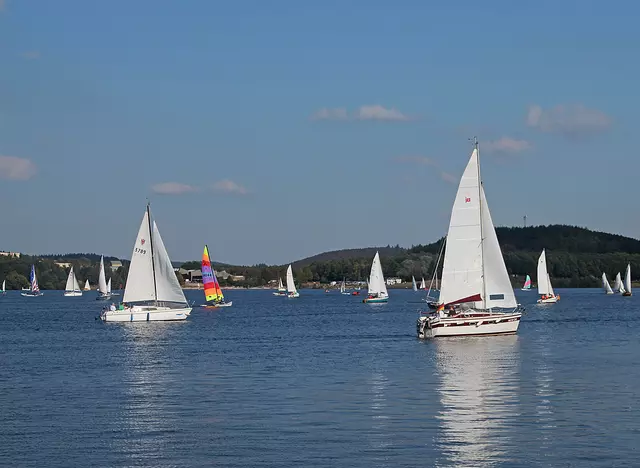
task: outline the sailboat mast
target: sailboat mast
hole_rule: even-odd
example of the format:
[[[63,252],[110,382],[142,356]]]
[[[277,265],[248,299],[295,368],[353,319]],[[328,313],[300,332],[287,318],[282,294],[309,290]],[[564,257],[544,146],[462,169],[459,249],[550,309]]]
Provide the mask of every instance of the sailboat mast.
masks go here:
[[[155,305],[157,305],[158,300],[157,289],[157,285],[155,267],[154,255],[153,238],[153,233],[151,221],[150,206],[149,201],[147,204],[147,213],[149,229],[150,237],[150,246],[152,262],[152,269],[154,289]]]
[[[483,290],[482,293],[483,309],[486,309],[487,300],[486,295],[486,282],[485,277],[484,254],[484,238],[483,225],[482,202],[482,182],[480,170],[479,149],[478,141],[477,137],[474,137],[474,144],[477,155],[477,169],[479,185],[478,193],[479,199],[480,226],[480,230],[481,244],[480,246],[482,275],[482,286]]]

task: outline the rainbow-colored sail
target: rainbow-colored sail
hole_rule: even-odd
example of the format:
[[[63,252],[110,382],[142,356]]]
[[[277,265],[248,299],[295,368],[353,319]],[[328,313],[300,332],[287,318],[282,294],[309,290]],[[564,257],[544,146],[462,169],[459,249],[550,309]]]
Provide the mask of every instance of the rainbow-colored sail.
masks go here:
[[[522,289],[531,289],[531,285],[532,285],[531,279],[529,275],[527,275],[525,281],[525,282]]]
[[[220,302],[224,301],[224,297],[218,281],[215,275],[215,273],[212,267],[208,250],[208,247],[205,245],[202,258],[202,269],[201,267],[205,297],[207,302]]]

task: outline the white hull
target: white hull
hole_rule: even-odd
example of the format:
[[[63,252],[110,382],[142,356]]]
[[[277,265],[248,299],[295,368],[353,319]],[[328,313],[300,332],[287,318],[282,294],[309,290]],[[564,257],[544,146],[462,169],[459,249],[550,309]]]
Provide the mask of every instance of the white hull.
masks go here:
[[[471,311],[471,313],[461,313],[451,317],[440,317],[436,315],[419,317],[417,324],[417,332],[419,338],[451,337],[460,336],[497,335],[512,334],[516,334],[520,321],[521,313],[517,312],[511,313],[488,313],[484,314]]]
[[[77,297],[82,296],[82,292],[80,291],[65,291],[64,294],[65,297]]]
[[[555,303],[558,301],[558,297],[557,296],[553,296],[545,299],[539,299],[538,298],[537,303],[542,304],[548,304]]]
[[[21,292],[21,296],[28,297],[36,297],[43,296],[43,292],[42,294],[41,292],[36,294],[32,293],[27,293],[23,292],[22,294]]]
[[[185,308],[175,309],[166,307],[144,306],[136,306],[130,309],[111,311],[106,311],[102,313],[100,318],[104,321],[109,322],[127,322],[150,321],[169,321],[186,320],[191,312],[192,308]]]
[[[291,293],[287,294],[287,298],[297,298],[301,295],[297,292],[293,293]]]
[[[287,295],[286,291],[281,291],[283,292],[277,291],[279,292],[273,292],[273,295],[278,296],[285,296]]]
[[[216,308],[231,307],[233,303],[233,301],[229,301],[231,302],[213,303],[209,304],[205,304],[201,305],[201,307],[206,308]]]
[[[521,291],[532,291],[532,289],[530,288],[521,288]]]

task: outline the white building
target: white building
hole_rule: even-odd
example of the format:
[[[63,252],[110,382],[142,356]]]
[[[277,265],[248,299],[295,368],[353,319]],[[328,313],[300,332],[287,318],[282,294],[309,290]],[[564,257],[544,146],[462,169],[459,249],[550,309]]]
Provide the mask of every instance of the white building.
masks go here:
[[[393,277],[391,278],[387,278],[386,280],[386,284],[390,286],[393,285],[402,283],[402,279],[400,278]]]

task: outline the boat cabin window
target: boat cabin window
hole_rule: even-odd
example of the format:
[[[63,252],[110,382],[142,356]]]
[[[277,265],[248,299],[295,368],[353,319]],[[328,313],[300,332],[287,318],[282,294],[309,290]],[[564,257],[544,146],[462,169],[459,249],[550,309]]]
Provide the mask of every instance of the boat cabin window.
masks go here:
[[[490,300],[504,300],[504,294],[496,294],[494,295],[490,295]]]

